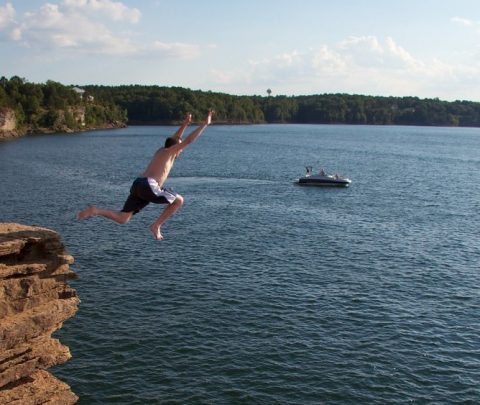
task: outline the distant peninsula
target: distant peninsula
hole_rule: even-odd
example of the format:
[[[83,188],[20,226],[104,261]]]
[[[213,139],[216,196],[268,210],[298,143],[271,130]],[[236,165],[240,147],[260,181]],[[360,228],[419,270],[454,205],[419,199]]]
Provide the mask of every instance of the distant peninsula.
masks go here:
[[[22,78],[15,76],[10,79],[0,77],[0,139],[21,136],[30,133],[74,132],[102,128],[115,128],[127,126],[127,112],[120,107],[108,101],[99,99],[81,88],[73,86],[66,86],[53,81],[48,81],[44,84],[31,83]]]
[[[480,127],[480,102],[462,100],[446,101],[438,99],[421,99],[417,97],[393,97],[339,94],[324,94],[293,96],[272,95],[269,89],[266,96],[239,96],[216,92],[195,90],[179,87],[132,85],[111,86],[91,85],[80,86],[74,85],[67,86],[50,80],[43,84],[35,84],[17,76],[10,78],[0,77],[0,134],[19,135],[27,133],[68,132],[99,128],[115,128],[127,125],[166,125],[178,123],[188,111],[196,117],[203,116],[206,110],[213,108],[216,112],[215,123],[232,124],[287,123],[310,124],[404,125]]]

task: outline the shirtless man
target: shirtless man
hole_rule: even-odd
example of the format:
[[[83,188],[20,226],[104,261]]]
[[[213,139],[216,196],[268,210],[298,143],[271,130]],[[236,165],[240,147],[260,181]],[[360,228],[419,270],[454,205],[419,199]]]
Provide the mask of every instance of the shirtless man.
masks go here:
[[[135,180],[131,186],[130,193],[121,211],[117,211],[108,209],[101,208],[91,205],[81,211],[77,215],[77,219],[82,220],[95,216],[102,216],[121,224],[126,224],[133,216],[150,203],[163,204],[169,204],[154,223],[150,225],[150,230],[156,240],[161,240],[163,237],[160,230],[163,223],[179,209],[183,205],[184,199],[181,195],[170,189],[164,189],[163,185],[169,174],[175,160],[183,150],[187,146],[197,138],[211,122],[213,111],[209,111],[204,123],[187,136],[183,142],[181,139],[184,131],[191,121],[191,114],[187,114],[184,121],[181,126],[173,136],[166,139],[165,146],[157,150],[147,167],[140,177]]]

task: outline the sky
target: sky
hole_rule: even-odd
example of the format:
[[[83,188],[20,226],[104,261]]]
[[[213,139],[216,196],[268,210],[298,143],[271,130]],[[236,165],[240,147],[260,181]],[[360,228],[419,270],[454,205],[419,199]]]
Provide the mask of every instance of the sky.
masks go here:
[[[241,95],[266,95],[269,88],[273,95],[302,95],[338,93],[390,96],[413,96],[446,100],[465,100],[480,101],[480,0],[228,0],[0,0],[0,76],[10,77],[16,75],[36,84],[52,80],[68,85],[100,84],[105,85],[133,84],[171,86]]]

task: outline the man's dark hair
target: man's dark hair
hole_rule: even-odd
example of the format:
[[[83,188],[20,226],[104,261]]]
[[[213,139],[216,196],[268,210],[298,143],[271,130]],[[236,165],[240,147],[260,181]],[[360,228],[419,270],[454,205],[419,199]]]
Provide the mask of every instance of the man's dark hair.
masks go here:
[[[170,137],[166,139],[165,144],[165,148],[169,148],[171,146],[175,145],[179,143],[179,140],[175,138],[171,137]]]

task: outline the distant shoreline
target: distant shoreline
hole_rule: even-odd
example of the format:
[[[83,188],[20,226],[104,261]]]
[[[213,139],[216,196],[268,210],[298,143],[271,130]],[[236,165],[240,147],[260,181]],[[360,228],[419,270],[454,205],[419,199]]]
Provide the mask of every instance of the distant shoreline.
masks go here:
[[[154,122],[150,123],[130,123],[129,125],[119,126],[108,126],[102,127],[86,128],[79,130],[57,131],[50,130],[38,131],[10,131],[4,132],[0,131],[0,141],[6,141],[31,136],[76,134],[84,132],[95,131],[99,131],[112,129],[113,130],[131,127],[164,126],[174,127],[180,124],[177,122]],[[409,127],[432,128],[445,128],[458,129],[463,128],[480,129],[479,127],[467,126],[451,126],[429,125],[417,125],[383,124],[357,124],[335,123],[280,123],[282,122],[274,123],[269,122],[259,123],[242,123],[220,122],[216,122],[211,124],[214,126],[234,126],[275,125],[311,125],[334,126],[353,126],[363,127],[367,126],[374,127]],[[200,124],[198,123],[192,123],[193,126]]]
[[[94,127],[78,129],[75,130],[69,129],[60,130],[60,131],[47,128],[36,130],[24,130],[0,131],[0,141],[5,140],[11,140],[29,136],[37,136],[57,134],[73,134],[91,131],[98,131],[108,129],[119,129],[127,127],[127,125],[115,126],[117,125],[108,125],[101,127]]]
[[[42,84],[34,84],[16,76],[2,81],[6,96],[0,109],[0,139],[16,138],[29,133],[70,133],[91,130],[123,127],[129,124],[142,126],[157,125],[178,126],[187,112],[193,115],[194,122],[204,116],[205,112],[211,109],[215,110],[214,124],[219,125],[235,125],[278,124],[408,126],[431,127],[467,127],[480,128],[480,102],[462,101],[447,102],[437,99],[421,99],[417,97],[394,97],[341,94],[317,94],[306,96],[236,96],[223,93],[201,91],[177,87],[130,85],[118,86],[85,85],[81,88],[63,85],[52,81]]]

